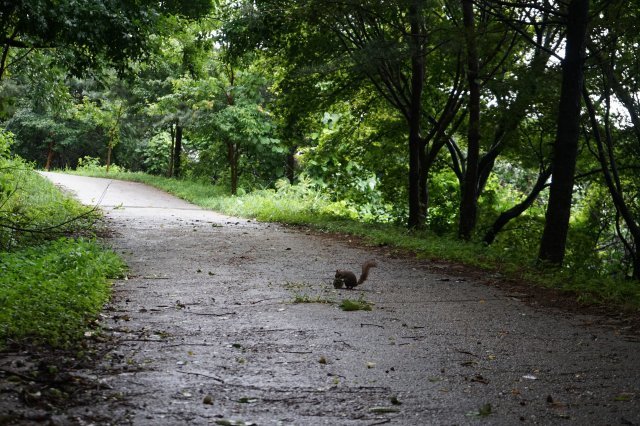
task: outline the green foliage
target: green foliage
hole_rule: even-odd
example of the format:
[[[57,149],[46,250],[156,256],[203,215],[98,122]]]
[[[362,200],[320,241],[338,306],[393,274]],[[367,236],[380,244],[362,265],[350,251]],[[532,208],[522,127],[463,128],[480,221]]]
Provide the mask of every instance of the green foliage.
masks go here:
[[[0,160],[5,161],[9,158],[10,150],[11,146],[14,144],[15,140],[14,134],[3,129],[0,129]]]
[[[307,304],[305,303],[314,304],[331,304],[336,303],[332,300],[326,298],[321,295],[317,295],[313,296],[308,294],[300,293],[296,293],[294,296],[293,303],[298,304]]]
[[[142,145],[137,148],[138,153],[142,155],[142,162],[145,172],[156,175],[162,175],[167,173],[169,166],[171,154],[171,137],[168,132],[160,132],[149,139],[146,144]]]
[[[11,119],[7,123],[7,129],[16,134],[16,142],[12,150],[16,154],[35,163],[40,166],[44,166],[50,149],[55,153],[53,164],[62,167],[70,165],[74,166],[78,158],[90,154],[94,155],[102,149],[104,137],[82,123],[78,121],[52,117],[48,114],[41,114],[28,109],[21,108],[17,110]]]
[[[111,164],[108,173],[106,165],[101,165],[101,161],[100,158],[88,156],[86,156],[78,159],[78,165],[76,169],[80,174],[95,175],[101,174],[105,177],[109,177],[116,173],[120,173],[126,171],[119,166],[115,164]]]
[[[11,342],[29,340],[60,346],[68,346],[81,337],[89,321],[93,319],[109,296],[109,286],[106,278],[113,276],[123,269],[123,264],[115,254],[100,247],[95,241],[86,239],[72,239],[61,235],[92,235],[97,215],[71,198],[64,196],[55,186],[32,170],[31,166],[19,158],[9,156],[9,148],[13,140],[12,133],[1,131],[0,136],[0,348]]]
[[[134,2],[72,1],[53,2],[45,0],[23,0],[0,3],[0,14],[3,18],[0,28],[3,50],[12,53],[8,58],[3,56],[1,64],[3,72],[7,64],[12,64],[15,59],[22,58],[33,50],[58,48],[62,50],[60,60],[77,74],[85,74],[89,69],[109,64],[120,70],[124,70],[128,66],[131,59],[142,57],[153,34],[161,31],[164,23],[163,18],[174,15],[179,15],[191,18],[201,17],[211,10],[213,2],[206,0],[183,2],[175,1],[159,2],[144,0]]]
[[[459,199],[459,184],[456,175],[450,169],[442,169],[444,170],[434,171],[429,182],[430,198],[429,209],[427,219],[427,224],[429,229],[439,235],[454,234],[458,215]]]
[[[21,62],[18,69],[19,73],[12,77],[12,82],[20,89],[16,100],[17,106],[6,124],[7,128],[15,133],[17,141],[13,151],[24,158],[43,166],[47,160],[52,160],[52,167],[74,166],[78,157],[89,154],[95,155],[102,150],[106,137],[94,124],[78,113],[77,101],[72,94],[71,82],[67,77],[67,71],[56,63],[52,53],[35,52]]]
[[[110,295],[110,286],[106,278],[113,277],[122,272],[123,264],[113,252],[106,251],[94,241],[64,238],[37,246],[8,253],[0,251],[0,346],[4,346],[10,341],[32,340],[57,346],[68,346],[78,341],[90,321],[94,319]]]
[[[372,305],[368,302],[362,299],[357,300],[343,299],[339,306],[342,310],[347,311],[357,311],[361,310],[366,311],[372,311]]]
[[[102,129],[107,137],[109,145],[114,146],[118,144],[121,138],[121,123],[126,112],[124,102],[120,99],[101,99],[98,101],[84,97],[82,103],[78,104],[76,114],[79,118],[96,126]]]
[[[31,166],[19,158],[9,158],[5,155],[0,157],[0,250],[10,250],[28,244],[38,243],[45,239],[55,238],[64,235],[90,232],[90,228],[96,219],[97,215],[68,197],[63,196],[57,188],[47,180],[32,171]],[[0,146],[6,146],[7,142],[12,137],[7,133],[1,133]]]
[[[312,145],[300,150],[299,161],[304,173],[312,177],[323,191],[330,194],[339,211],[350,211],[350,217],[370,222],[402,222],[406,214],[406,199],[405,183],[403,179],[399,179],[406,171],[402,164],[406,161],[403,146],[397,142],[406,137],[398,127],[398,120],[383,109],[370,107],[366,112],[351,103],[344,103],[335,106],[332,112],[324,112],[315,132],[311,133]],[[387,131],[382,135],[382,128]]]

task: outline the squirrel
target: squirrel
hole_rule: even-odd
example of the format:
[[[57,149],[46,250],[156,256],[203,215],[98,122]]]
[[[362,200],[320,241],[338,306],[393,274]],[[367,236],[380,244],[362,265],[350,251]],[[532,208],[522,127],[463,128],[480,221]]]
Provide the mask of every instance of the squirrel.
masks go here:
[[[368,260],[362,264],[362,272],[359,279],[357,279],[354,273],[350,271],[346,270],[336,270],[335,278],[333,282],[334,288],[339,289],[344,286],[348,289],[352,289],[358,285],[363,283],[368,277],[369,272],[370,268],[378,266],[376,260]]]

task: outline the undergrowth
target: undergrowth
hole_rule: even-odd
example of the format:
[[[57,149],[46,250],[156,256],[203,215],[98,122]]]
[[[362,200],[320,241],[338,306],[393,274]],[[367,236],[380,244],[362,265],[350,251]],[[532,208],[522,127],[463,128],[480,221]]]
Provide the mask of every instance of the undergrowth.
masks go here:
[[[237,196],[231,196],[222,189],[207,182],[198,182],[153,176],[141,173],[98,173],[85,170],[76,173],[142,182],[167,191],[197,205],[231,215],[268,221],[310,226],[324,232],[348,234],[361,237],[373,245],[394,247],[415,253],[419,258],[436,259],[466,264],[509,279],[523,280],[542,286],[574,292],[579,301],[586,303],[606,304],[629,310],[640,310],[640,284],[635,281],[608,277],[578,268],[568,267],[561,269],[541,268],[535,264],[535,254],[530,246],[518,246],[519,242],[516,237],[508,244],[495,243],[489,246],[478,243],[461,241],[452,236],[439,235],[426,231],[409,231],[401,226],[390,224],[364,223],[355,220],[350,211],[341,211],[339,203],[332,202],[326,197],[306,185],[304,181],[297,185],[281,184],[275,189],[260,190]]]
[[[54,346],[68,346],[81,337],[89,322],[93,320],[109,297],[110,291],[109,277],[115,277],[123,268],[122,261],[113,252],[105,250],[92,240],[62,238],[57,240],[11,252],[0,253],[0,342],[29,340]]]
[[[108,299],[110,292],[109,278],[118,274],[125,268],[122,262],[113,252],[106,250],[94,239],[98,214],[62,193],[50,182],[35,172],[30,165],[21,159],[10,155],[8,149],[12,142],[12,134],[0,130],[0,350],[11,343],[42,343],[57,347],[70,347],[85,331],[88,322],[92,321]]]

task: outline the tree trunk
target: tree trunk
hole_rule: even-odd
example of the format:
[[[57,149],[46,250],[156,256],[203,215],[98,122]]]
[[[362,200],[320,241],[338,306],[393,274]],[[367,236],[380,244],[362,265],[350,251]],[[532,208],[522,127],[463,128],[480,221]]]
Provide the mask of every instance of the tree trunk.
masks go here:
[[[114,145],[110,142],[109,141],[108,148],[106,162],[106,173],[108,173],[110,168],[111,158],[113,146]]]
[[[556,138],[553,148],[552,169],[552,180],[550,188],[550,196],[545,219],[545,225],[541,241],[538,260],[549,264],[561,266],[564,259],[571,209],[575,170],[578,150],[579,122],[584,72],[583,71],[585,44],[587,35],[589,0],[572,0],[568,7],[567,20],[566,54],[562,64],[562,83],[560,97]]]
[[[640,240],[636,240],[635,243],[636,250],[633,257],[632,261],[633,273],[633,278],[636,280],[640,281],[640,251],[638,248],[640,244]]]
[[[477,222],[478,175],[480,143],[480,98],[479,71],[479,62],[476,41],[474,13],[472,0],[462,0],[463,19],[467,52],[467,76],[469,87],[469,119],[467,139],[468,143],[465,174],[461,194],[459,225],[458,235],[461,239],[469,240]]]
[[[408,228],[421,228],[424,224],[421,205],[421,183],[422,173],[421,166],[422,150],[421,132],[422,98],[425,71],[424,58],[422,51],[422,28],[420,15],[421,7],[421,1],[414,0],[409,7],[409,15],[411,36],[409,40],[411,55],[411,71],[412,69],[410,103],[408,111],[409,139],[409,209]]]
[[[238,164],[239,158],[237,145],[229,141],[226,142],[227,148],[227,154],[229,166],[230,166],[231,192],[232,195],[236,195],[238,186]]]
[[[420,211],[420,218],[421,224],[424,224],[428,216],[429,198],[429,193],[428,188],[429,180],[430,164],[428,164],[427,145],[424,140],[421,141],[420,156],[419,155],[420,163],[420,176],[419,185],[420,191],[419,193],[420,197],[419,201]]]
[[[298,147],[294,146],[289,149],[286,160],[286,165],[285,174],[290,183],[293,184],[295,179],[295,168],[296,162],[295,157]]]
[[[46,171],[50,171],[52,161],[55,153],[53,149],[55,145],[55,141],[51,141],[48,145],[48,150],[46,162],[44,167]]]
[[[181,163],[182,143],[183,127],[176,123],[175,140],[174,150],[173,157],[173,176],[177,177],[181,177]]]
[[[168,168],[167,173],[167,177],[171,178],[173,176],[174,168],[173,170],[174,165],[175,145],[175,134],[174,125],[172,124],[169,126],[171,143],[170,150],[170,156]]]

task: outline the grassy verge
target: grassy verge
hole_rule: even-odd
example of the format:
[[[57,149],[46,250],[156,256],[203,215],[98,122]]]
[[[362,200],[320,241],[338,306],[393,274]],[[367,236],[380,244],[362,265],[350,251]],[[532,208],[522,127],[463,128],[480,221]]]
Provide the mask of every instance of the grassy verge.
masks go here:
[[[48,181],[36,173],[20,159],[0,158],[2,163],[0,181],[0,220],[0,349],[12,343],[30,342],[47,344],[57,347],[69,347],[81,337],[110,296],[110,278],[122,273],[124,265],[116,254],[103,248],[94,238],[96,214],[63,194]]]
[[[110,296],[110,286],[107,278],[117,275],[122,269],[122,261],[113,253],[103,249],[93,240],[60,238],[56,240],[8,253],[0,253],[0,335],[3,341],[22,341],[26,339],[55,346],[68,346],[81,338],[89,322],[94,319]]]
[[[438,259],[465,264],[485,270],[489,273],[498,273],[507,278],[526,281],[542,286],[573,292],[581,302],[603,304],[633,311],[640,309],[640,286],[636,281],[618,280],[599,276],[590,271],[567,268],[560,270],[542,270],[534,265],[535,255],[527,250],[511,249],[505,253],[505,248],[497,245],[488,246],[435,235],[428,232],[409,232],[404,227],[385,224],[362,223],[350,218],[349,214],[313,191],[295,186],[283,186],[277,190],[262,190],[239,196],[230,196],[219,188],[207,183],[170,179],[138,173],[117,172],[106,175],[104,171],[94,170],[79,172],[88,175],[142,182],[164,190],[195,204],[227,214],[267,221],[310,226],[322,231],[349,234],[362,237],[371,245],[385,245],[414,252],[418,257]]]

